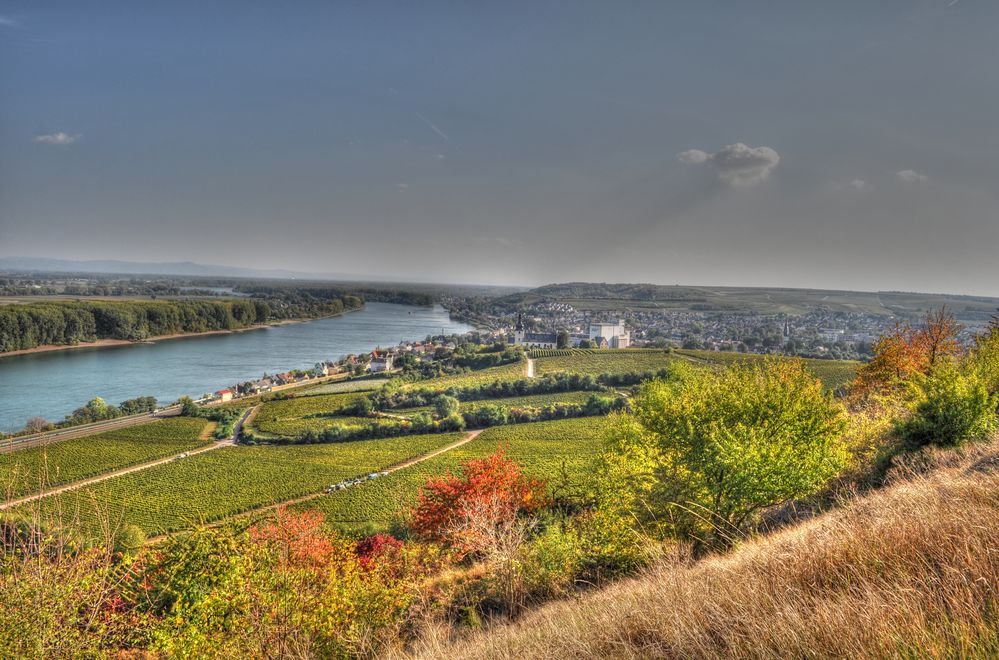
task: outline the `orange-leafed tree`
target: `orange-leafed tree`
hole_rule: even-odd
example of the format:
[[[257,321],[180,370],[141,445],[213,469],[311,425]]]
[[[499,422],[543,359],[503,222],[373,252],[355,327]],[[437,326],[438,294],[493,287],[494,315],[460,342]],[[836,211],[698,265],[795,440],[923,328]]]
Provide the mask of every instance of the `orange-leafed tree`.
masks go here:
[[[324,528],[324,516],[317,511],[290,512],[281,506],[273,520],[254,525],[248,530],[250,541],[271,548],[277,552],[283,566],[321,568],[327,564],[337,549]]]
[[[501,449],[486,458],[467,461],[461,465],[461,475],[452,475],[449,471],[441,477],[428,479],[413,509],[412,527],[420,536],[442,542],[463,554],[490,550],[493,541],[514,525],[519,514],[532,512],[546,504],[546,482],[525,477],[517,463],[505,457]]]
[[[963,349],[958,338],[961,327],[944,307],[934,312],[928,312],[922,325],[916,328],[901,324],[896,325],[895,330],[879,339],[874,348],[874,356],[871,361],[858,370],[852,385],[852,393],[862,395],[874,392],[882,392],[896,388],[908,381],[918,374],[926,374],[943,360],[960,355]]]

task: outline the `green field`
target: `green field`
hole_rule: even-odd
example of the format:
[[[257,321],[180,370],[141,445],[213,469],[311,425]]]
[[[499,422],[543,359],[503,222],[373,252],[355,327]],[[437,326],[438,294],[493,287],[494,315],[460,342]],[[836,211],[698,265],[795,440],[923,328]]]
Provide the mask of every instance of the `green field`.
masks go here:
[[[344,530],[385,531],[416,498],[428,478],[448,471],[457,472],[460,462],[486,456],[502,447],[507,457],[523,465],[525,474],[548,480],[550,490],[561,487],[563,465],[573,487],[584,487],[594,473],[592,468],[603,446],[610,418],[579,418],[491,428],[466,445],[378,480],[311,500],[298,506],[324,512],[328,522]]]
[[[0,487],[7,498],[20,496],[58,485],[69,483],[118,469],[162,458],[210,444],[210,440],[201,439],[203,432],[210,423],[202,419],[177,417],[75,439],[60,441],[41,446],[23,449],[0,455]]]
[[[149,534],[158,534],[181,529],[203,522],[211,522],[250,510],[323,490],[328,485],[390,466],[457,441],[464,434],[452,433],[318,445],[226,447],[112,479],[75,491],[43,500],[42,517],[61,517],[70,524],[78,518],[83,535],[90,537],[100,534],[102,519],[113,525],[135,524]],[[32,509],[22,509],[12,513],[29,513]]]
[[[563,372],[597,375],[606,374],[620,374],[651,371],[657,371],[664,368],[675,358],[662,349],[605,349],[597,351],[578,350],[548,357],[535,358],[535,374],[539,376]]]
[[[311,386],[307,386],[295,391],[300,395],[306,395],[310,396],[314,395],[366,391],[376,390],[391,379],[387,377],[369,377],[367,378],[356,378],[347,380],[333,381]]]
[[[802,359],[805,367],[819,379],[828,390],[835,390],[848,384],[853,378],[857,368],[862,364],[860,362],[840,360]],[[701,350],[678,350],[675,354],[687,357],[700,362],[722,365],[748,361],[752,362],[766,359],[763,355]]]
[[[413,387],[436,389],[451,387],[462,387],[473,386],[493,382],[497,380],[513,380],[525,377],[526,373],[526,363],[522,361],[474,371],[420,381],[412,384]]]
[[[602,392],[577,391],[499,398],[475,401],[461,402],[460,407],[461,411],[473,410],[481,406],[493,405],[505,408],[536,407],[542,407],[558,403],[585,403],[591,395],[600,394]],[[420,412],[433,412],[433,406],[423,406],[411,408],[403,408],[391,411],[396,414],[407,416]]]
[[[342,416],[331,417],[312,417],[316,415],[334,415],[340,410],[364,396],[364,392],[349,392],[336,394],[327,394],[312,396],[297,396],[293,398],[268,401],[260,405],[252,424],[254,428],[269,434],[284,436],[295,436],[309,429],[318,430],[338,425],[364,425],[371,420],[357,421],[363,418],[354,418]]]

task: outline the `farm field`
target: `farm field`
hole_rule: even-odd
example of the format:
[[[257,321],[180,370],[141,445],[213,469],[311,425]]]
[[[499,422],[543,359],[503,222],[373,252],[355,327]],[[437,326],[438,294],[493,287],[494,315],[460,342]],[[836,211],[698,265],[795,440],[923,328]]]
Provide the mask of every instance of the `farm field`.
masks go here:
[[[54,442],[46,445],[23,449],[0,455],[0,486],[5,497],[14,498],[32,493],[49,487],[66,484],[114,470],[162,458],[206,445],[212,441],[203,438],[204,433],[212,423],[202,419],[175,417],[127,428],[115,430],[81,438]]]
[[[311,396],[300,395],[293,398],[271,400],[261,404],[253,422],[253,427],[265,433],[292,436],[309,429],[318,430],[336,425],[359,424],[357,418],[339,417],[312,417],[313,415],[334,414],[339,410],[364,396],[364,392],[347,392],[336,394],[326,394]]]
[[[550,351],[559,354],[548,357],[539,357],[535,359],[535,374],[539,376],[563,372],[597,375],[606,374],[620,374],[650,371],[657,371],[666,367],[675,357],[660,349],[604,349],[595,350]]]
[[[592,466],[603,446],[606,432],[612,422],[608,417],[592,417],[496,427],[485,430],[473,441],[461,447],[378,480],[311,500],[294,507],[319,510],[324,513],[329,523],[345,531],[386,531],[400,518],[404,509],[414,502],[426,480],[450,470],[456,472],[461,462],[486,456],[500,448],[504,449],[506,456],[519,462],[527,475],[549,480],[549,490],[560,487],[563,465],[573,487],[585,487],[593,473]]]
[[[499,380],[513,380],[525,377],[526,373],[526,363],[522,361],[474,371],[462,374],[458,374],[420,381],[412,384],[411,386],[420,388],[439,389],[450,387],[463,387],[479,385],[485,383],[489,383]]]
[[[460,410],[465,411],[472,410],[485,405],[493,405],[505,408],[530,407],[541,407],[558,403],[584,403],[592,394],[605,395],[607,393],[587,391],[577,391],[499,398],[464,402],[460,403]],[[425,411],[429,412],[433,410],[432,405],[419,407],[395,409],[390,412],[405,416]]]
[[[60,516],[67,524],[78,519],[81,531],[87,539],[100,535],[104,519],[114,527],[126,524],[136,525],[150,535],[178,530],[203,522],[211,522],[257,508],[317,492],[338,481],[382,469],[457,441],[464,434],[450,433],[317,445],[227,447],[119,477],[82,489],[42,500],[42,519]],[[26,507],[11,512],[28,514],[33,510]]]
[[[844,386],[853,379],[856,369],[860,366],[860,362],[840,360],[802,359],[807,369],[823,382],[824,386],[831,391]],[[702,350],[677,350],[676,354],[709,363],[723,365],[741,361],[758,361],[766,358],[762,355]]]
[[[389,376],[381,378],[358,378],[346,380],[329,382],[313,386],[307,386],[295,391],[301,396],[310,396],[324,394],[330,394],[376,390],[390,380]]]

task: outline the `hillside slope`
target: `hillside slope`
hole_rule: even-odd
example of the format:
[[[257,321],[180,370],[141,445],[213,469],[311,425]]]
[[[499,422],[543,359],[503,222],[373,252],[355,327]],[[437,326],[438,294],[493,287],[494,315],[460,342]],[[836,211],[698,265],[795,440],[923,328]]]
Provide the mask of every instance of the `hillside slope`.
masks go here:
[[[647,574],[576,599],[545,606],[516,622],[454,641],[441,629],[429,635],[414,652],[419,656],[478,658],[513,657],[549,658],[562,657],[997,657],[999,647],[999,441],[965,452],[937,452],[920,457],[920,469],[907,469],[892,486],[792,528],[747,543],[734,552],[693,563],[679,559],[662,562]]]

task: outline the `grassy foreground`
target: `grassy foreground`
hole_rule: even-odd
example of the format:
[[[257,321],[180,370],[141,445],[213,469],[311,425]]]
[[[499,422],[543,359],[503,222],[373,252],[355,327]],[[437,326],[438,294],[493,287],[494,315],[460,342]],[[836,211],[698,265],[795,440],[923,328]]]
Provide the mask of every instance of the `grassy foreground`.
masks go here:
[[[804,523],[745,543],[733,552],[692,563],[680,554],[658,561],[642,575],[573,600],[547,605],[516,621],[453,643],[444,629],[430,630],[413,651],[417,656],[477,658],[732,657],[997,657],[999,651],[999,441],[963,452],[928,450],[909,463],[918,467],[897,469],[895,485]]]

